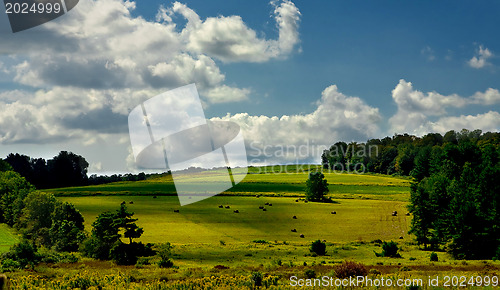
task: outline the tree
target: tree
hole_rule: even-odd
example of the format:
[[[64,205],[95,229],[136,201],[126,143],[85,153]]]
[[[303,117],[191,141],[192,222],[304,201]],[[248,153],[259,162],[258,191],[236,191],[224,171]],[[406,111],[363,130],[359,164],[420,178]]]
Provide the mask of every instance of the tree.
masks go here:
[[[133,219],[132,217],[135,213],[127,211],[126,205],[123,202],[120,207],[117,211],[115,218],[115,222],[118,227],[124,229],[124,237],[129,239],[131,245],[133,243],[132,239],[136,238],[140,238],[143,232],[143,229],[138,227],[135,223],[138,219]]]
[[[49,160],[47,165],[49,169],[53,187],[67,187],[72,186],[85,185],[88,179],[87,176],[87,169],[89,165],[87,161],[83,157],[70,152],[62,151],[57,155],[53,159]]]
[[[306,182],[306,199],[310,201],[324,201],[324,195],[329,192],[327,180],[322,172],[311,172],[307,181]]]
[[[52,194],[48,193],[33,191],[28,194],[24,201],[25,207],[23,210],[23,214],[20,225],[23,229],[23,236],[27,239],[32,240],[37,246],[42,245],[51,245],[51,238],[49,231],[52,225],[52,214],[58,202]]]
[[[150,244],[146,245],[134,242],[133,239],[138,238],[142,235],[143,229],[138,227],[135,223],[138,220],[131,217],[135,214],[127,210],[125,203],[122,203],[119,209],[114,212],[104,212],[99,215],[93,225],[92,235],[83,243],[82,250],[85,255],[91,257],[103,260],[113,259],[117,264],[126,265],[135,264],[139,256],[149,256],[154,254]],[[123,231],[123,237],[129,239],[129,243],[125,244],[121,240],[122,235],[119,233]]]
[[[52,240],[52,244],[57,251],[77,251],[81,242],[85,239],[84,226],[84,219],[80,212],[70,203],[57,203],[52,214],[52,225],[49,231]]]
[[[0,172],[0,221],[12,226],[18,222],[22,213],[24,206],[24,200],[27,195],[35,189],[25,178],[21,177],[19,173],[12,171],[7,171],[5,172]]]

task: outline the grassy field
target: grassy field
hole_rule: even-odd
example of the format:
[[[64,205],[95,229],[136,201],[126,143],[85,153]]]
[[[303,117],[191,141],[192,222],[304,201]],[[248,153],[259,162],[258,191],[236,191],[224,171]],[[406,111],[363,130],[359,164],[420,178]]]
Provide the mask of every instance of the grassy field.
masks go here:
[[[143,227],[145,232],[142,239],[145,242],[169,242],[178,244],[195,243],[218,243],[222,240],[229,243],[248,242],[255,240],[304,241],[299,235],[303,233],[308,240],[319,239],[337,242],[383,240],[398,239],[401,235],[406,238],[410,217],[403,214],[391,216],[393,210],[406,214],[405,202],[393,201],[342,199],[337,203],[312,203],[296,202],[297,198],[279,197],[261,197],[217,196],[181,208],[176,197],[162,195],[155,199],[151,196],[107,196],[105,197],[60,197],[60,200],[72,202],[84,215],[88,229],[99,213],[108,210],[116,210],[122,201],[128,202],[128,208],[135,213],[139,226]],[[265,206],[267,212],[258,208],[270,202],[273,206]],[[230,209],[219,209],[219,205],[230,206]],[[175,213],[173,209],[179,209],[179,213]],[[233,213],[236,209],[240,213]],[[336,214],[330,213],[336,210]],[[290,231],[296,229],[296,233]]]
[[[366,174],[341,174],[324,172],[329,184],[330,194],[333,198],[356,198],[386,200],[408,201],[410,180],[406,178],[394,177],[384,175]],[[265,173],[274,171],[267,168],[257,171],[251,170],[241,182],[221,195],[251,195],[260,194],[270,196],[288,196],[295,197],[304,195],[305,183],[308,177],[308,172],[294,173],[292,169],[286,171],[290,173]],[[170,175],[154,178],[143,181],[133,182],[119,182],[103,185],[80,187],[64,188],[47,190],[59,196],[139,195],[176,195],[175,187]],[[197,181],[201,190],[204,183],[210,180],[205,177],[200,177]],[[238,174],[240,170],[233,170]]]
[[[14,230],[10,228],[5,224],[0,224],[0,254],[9,250],[10,247],[15,244],[19,240],[17,235],[14,231]]]
[[[129,210],[134,211],[138,226],[145,228],[140,241],[158,243],[170,242],[174,245],[172,258],[176,267],[168,269],[159,268],[155,263],[139,266],[117,266],[110,262],[83,258],[76,264],[39,265],[34,273],[21,272],[12,274],[15,287],[50,289],[68,284],[70,288],[95,285],[107,289],[248,289],[253,285],[249,274],[256,271],[264,273],[265,285],[278,285],[273,289],[293,289],[289,284],[289,277],[295,275],[304,279],[306,270],[314,270],[317,276],[335,276],[335,266],[348,259],[366,264],[372,278],[425,278],[437,275],[441,277],[455,275],[475,276],[496,275],[500,272],[500,263],[489,261],[455,261],[446,252],[438,252],[439,262],[429,262],[430,251],[422,251],[408,234],[411,217],[406,215],[409,196],[410,179],[381,175],[364,175],[325,173],[334,203],[304,202],[304,185],[309,172],[290,169],[290,174],[277,172],[277,167],[251,168],[243,181],[227,192],[187,206],[180,207],[171,176],[164,176],[138,182],[122,182],[96,186],[50,190],[61,200],[73,203],[84,215],[86,229],[90,231],[92,223],[100,212],[115,210],[125,201]],[[397,241],[402,258],[385,258],[374,254],[382,251],[380,241]],[[311,242],[318,239],[326,241],[327,256],[315,256],[309,249]],[[198,182],[201,187],[211,179],[200,174]],[[393,210],[399,212],[397,216],[392,215]],[[265,206],[266,212],[258,208]]]

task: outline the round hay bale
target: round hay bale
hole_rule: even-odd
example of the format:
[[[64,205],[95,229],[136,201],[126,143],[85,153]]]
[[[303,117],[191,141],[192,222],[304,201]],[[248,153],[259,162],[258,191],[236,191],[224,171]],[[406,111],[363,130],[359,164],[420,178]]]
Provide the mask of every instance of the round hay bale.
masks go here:
[[[300,238],[305,238],[304,234],[300,234]]]
[[[297,219],[297,217],[295,215],[291,218],[296,219]]]

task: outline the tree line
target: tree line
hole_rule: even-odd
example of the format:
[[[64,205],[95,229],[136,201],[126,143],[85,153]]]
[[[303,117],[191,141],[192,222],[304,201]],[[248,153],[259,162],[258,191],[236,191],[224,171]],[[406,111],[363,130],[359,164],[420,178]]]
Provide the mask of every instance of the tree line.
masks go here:
[[[347,169],[355,169],[355,166],[364,167],[368,172],[408,176],[412,177],[410,204],[409,209],[413,217],[410,232],[416,236],[416,241],[426,249],[447,251],[458,259],[500,259],[500,181],[500,133],[492,132],[483,133],[479,130],[470,131],[465,129],[459,132],[449,131],[444,135],[433,133],[418,137],[406,134],[380,139],[370,139],[365,144],[337,142],[322,154],[322,164],[325,169],[339,170],[342,166]]]
[[[40,262],[74,262],[79,259],[71,253],[79,251],[85,256],[103,260],[112,260],[118,264],[130,265],[136,263],[138,258],[159,255],[159,267],[170,267],[174,264],[169,259],[171,248],[169,244],[161,245],[145,244],[134,241],[142,236],[144,231],[136,223],[137,219],[133,218],[134,213],[129,211],[123,202],[116,211],[109,211],[101,213],[94,222],[90,233],[86,232],[84,226],[84,217],[71,203],[59,201],[54,195],[36,190],[34,186],[18,173],[5,161],[0,159],[0,223],[4,223],[16,229],[21,234],[21,240],[8,251],[0,256],[0,271],[11,271],[35,265]]]
[[[92,174],[91,176],[87,176],[89,164],[84,157],[71,152],[61,151],[58,155],[48,160],[41,158],[33,158],[29,156],[17,153],[11,153],[3,160],[9,164],[13,171],[18,173],[38,189],[56,188],[77,186],[96,185],[122,181],[135,181],[144,180],[149,176],[143,172],[136,174],[126,173],[128,174],[114,174],[109,176]]]

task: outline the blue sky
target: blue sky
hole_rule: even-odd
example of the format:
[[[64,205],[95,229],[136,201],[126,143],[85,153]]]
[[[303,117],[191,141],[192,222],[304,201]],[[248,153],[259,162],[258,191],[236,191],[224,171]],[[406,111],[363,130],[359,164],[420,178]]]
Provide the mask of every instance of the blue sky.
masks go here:
[[[127,127],[127,115],[138,104],[161,92],[191,83],[197,84],[207,118],[233,121],[239,124],[245,134],[247,149],[268,146],[314,144],[327,146],[337,141],[363,141],[406,132],[419,135],[465,128],[498,131],[500,127],[500,39],[498,35],[500,2],[496,1],[277,1],[159,1],[83,0],[69,13],[51,22],[23,32],[13,34],[3,10],[0,22],[0,156],[15,152],[49,158],[61,150],[71,150],[88,157],[93,172],[128,171],[133,167]],[[299,157],[301,162],[318,162],[318,156]],[[269,162],[281,163],[291,161],[285,158],[277,158]]]

